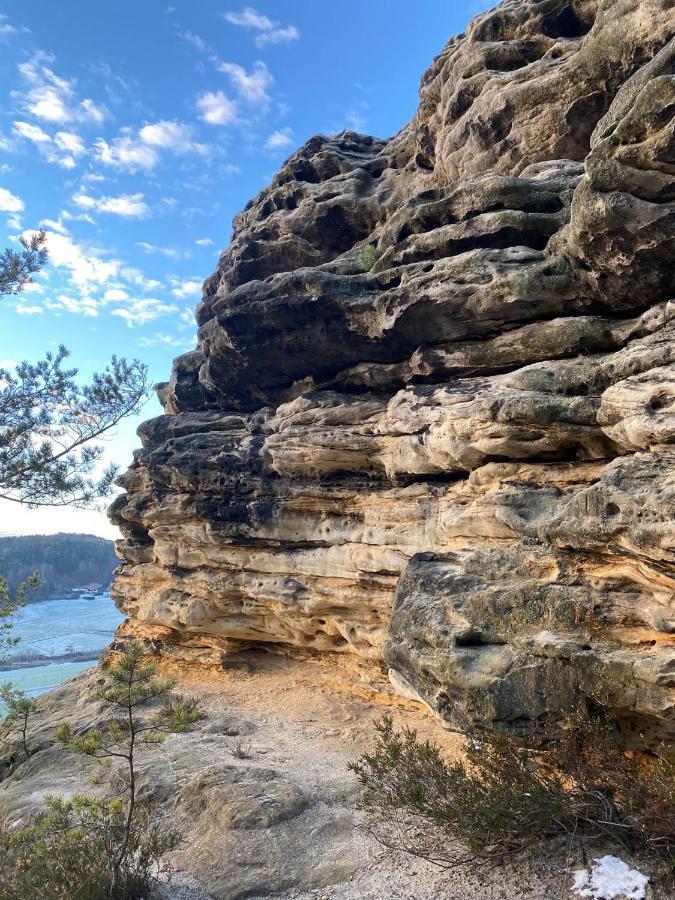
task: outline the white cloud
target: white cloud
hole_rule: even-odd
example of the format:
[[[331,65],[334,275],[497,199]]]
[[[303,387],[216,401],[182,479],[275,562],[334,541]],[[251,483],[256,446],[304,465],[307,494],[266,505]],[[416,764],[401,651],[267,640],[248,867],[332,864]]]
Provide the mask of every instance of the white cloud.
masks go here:
[[[180,150],[190,145],[190,134],[188,126],[174,121],[163,120],[151,124],[147,124],[140,129],[139,134],[141,141],[151,146]]]
[[[142,298],[130,302],[127,306],[118,308],[111,310],[111,314],[119,317],[123,319],[129,327],[139,327],[162,316],[177,312],[178,308],[174,305],[152,298]]]
[[[184,153],[193,152],[204,154],[210,149],[207,145],[197,143],[192,140],[192,129],[188,125],[174,121],[161,120],[157,122],[144,125],[139,132],[139,138],[143,143],[153,147],[165,149],[177,153]]]
[[[190,255],[189,252],[179,250],[174,248],[157,246],[146,242],[137,242],[137,244],[146,254],[154,254],[177,260],[186,258]]]
[[[85,153],[86,148],[80,136],[72,132],[58,131],[54,137],[54,142],[59,149],[69,152],[74,156],[79,156]]]
[[[12,130],[19,136],[35,143],[51,143],[51,136],[38,126],[34,124],[23,121],[14,121]]]
[[[298,39],[301,34],[295,25],[283,26],[278,22],[272,20],[252,7],[246,7],[239,13],[231,12],[225,13],[223,17],[230,24],[258,32],[255,39],[256,45],[260,47],[270,44],[288,43]]]
[[[180,280],[172,279],[173,286],[172,295],[178,298],[195,297],[200,295],[202,290],[203,282],[202,280],[194,279],[189,279],[181,282]]]
[[[159,161],[159,155],[152,147],[126,134],[109,143],[103,138],[98,139],[95,144],[95,151],[97,159],[105,165],[131,172],[153,169]]]
[[[45,290],[44,286],[37,281],[31,281],[24,286],[23,291],[26,294],[32,293],[40,295],[44,294]]]
[[[193,342],[185,337],[175,336],[160,332],[150,337],[142,337],[139,342],[139,346],[148,347],[162,345],[170,347],[185,347]]]
[[[292,129],[288,128],[274,131],[267,139],[264,145],[264,149],[269,152],[275,152],[279,150],[287,149],[295,143],[293,135]]]
[[[138,288],[147,291],[155,291],[162,287],[161,282],[155,279],[148,279],[140,270],[130,267],[123,267],[120,271],[121,276]]]
[[[129,294],[125,291],[119,288],[110,288],[105,291],[103,296],[104,302],[120,302],[129,299]]]
[[[54,57],[39,50],[28,62],[19,64],[18,69],[27,86],[26,94],[19,95],[20,107],[37,119],[56,124],[60,124],[74,121],[84,123],[101,124],[108,114],[106,108],[98,105],[90,98],[79,100],[74,88],[74,82],[60,77],[45,63],[53,63]]]
[[[210,238],[203,238],[195,240],[195,244],[201,247],[207,247],[213,245],[214,241]]]
[[[232,123],[236,118],[236,105],[221,91],[216,92],[206,92],[200,95],[196,101],[196,105],[203,121],[213,125],[224,125]]]
[[[72,314],[81,315],[88,317],[97,317],[99,314],[99,304],[95,298],[90,295],[85,294],[80,297],[73,297],[66,294],[60,294],[55,299],[51,298],[44,303],[45,307],[57,313],[68,312]]]
[[[239,64],[215,60],[214,64],[218,71],[228,76],[233,88],[241,99],[248,103],[263,105],[269,102],[270,98],[268,92],[274,81],[273,77],[263,62],[257,60],[250,73]]]
[[[180,313],[178,319],[177,326],[181,331],[190,330],[194,331],[196,327],[195,313],[193,308],[191,307],[188,309],[183,309]]]
[[[24,204],[22,199],[11,193],[8,189],[0,187],[0,212],[18,213],[24,211]]]
[[[91,285],[104,284],[118,275],[120,268],[120,261],[104,259],[98,249],[79,244],[67,235],[52,231],[47,231],[47,242],[50,264],[55,267],[65,269],[69,277],[78,288],[83,291],[89,289]],[[33,232],[27,232],[23,235],[29,239]]]
[[[12,35],[18,33],[18,29],[10,23],[9,23],[7,15],[3,14],[0,14],[0,35],[7,36]]]
[[[140,218],[149,214],[150,209],[144,200],[144,195],[140,193],[130,195],[126,194],[113,197],[109,196],[94,198],[80,191],[72,197],[73,202],[79,207],[129,218]]]
[[[223,15],[224,19],[233,25],[263,31],[270,30],[274,27],[274,23],[266,16],[260,13],[252,7],[246,7],[241,13],[228,12]]]
[[[176,32],[178,36],[193,46],[197,50],[200,52],[207,52],[208,47],[205,41],[199,36],[189,31],[183,31],[177,30]]]
[[[58,315],[69,314],[94,318],[105,312],[123,320],[130,327],[142,326],[162,316],[171,315],[182,330],[183,325],[179,317],[181,309],[172,298],[156,299],[156,291],[164,289],[160,281],[146,277],[140,270],[126,265],[119,259],[107,258],[103,249],[76,241],[68,235],[49,230],[47,234],[47,245],[50,257],[52,280],[49,291],[43,291],[39,306],[29,307],[28,302],[18,311],[25,315],[36,314],[40,310]],[[173,286],[180,284],[177,279],[170,279]],[[29,238],[33,232],[24,232],[24,236]]]
[[[40,220],[39,226],[57,232],[63,235],[68,235],[68,228],[60,220],[55,220],[48,218]]]
[[[192,130],[189,125],[175,121],[161,120],[143,125],[135,135],[129,128],[122,129],[122,134],[109,143],[101,137],[96,143],[95,148],[96,156],[103,164],[131,172],[154,169],[160,160],[160,151],[164,150],[174,153],[196,153],[205,156],[212,150],[208,145],[192,141]]]
[[[16,305],[15,310],[18,314],[25,315],[29,315],[42,314],[44,311],[43,307],[39,306],[28,306]]]
[[[107,117],[108,113],[104,106],[99,106],[92,100],[87,98],[81,102],[78,119],[99,125],[103,123]]]
[[[261,34],[256,37],[255,42],[258,47],[262,47],[271,44],[289,43],[299,38],[300,33],[296,26],[291,25],[284,27],[274,28]]]
[[[13,133],[19,137],[32,142],[37,146],[42,156],[50,162],[67,169],[75,168],[76,158],[87,152],[81,137],[74,132],[58,131],[53,138],[39,126],[32,123],[18,120],[13,123]]]

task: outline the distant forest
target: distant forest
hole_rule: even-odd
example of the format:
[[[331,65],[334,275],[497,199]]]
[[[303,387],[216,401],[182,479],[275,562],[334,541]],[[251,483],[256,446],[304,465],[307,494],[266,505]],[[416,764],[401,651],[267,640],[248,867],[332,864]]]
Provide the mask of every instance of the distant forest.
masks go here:
[[[27,597],[28,602],[53,598],[69,592],[71,588],[79,588],[91,583],[99,583],[106,589],[111,582],[113,573],[119,562],[115,556],[113,542],[92,535],[59,533],[52,535],[43,535],[0,537],[0,575],[8,580],[10,591],[13,595],[20,583],[35,571],[39,573],[42,586],[38,591],[30,591]]]

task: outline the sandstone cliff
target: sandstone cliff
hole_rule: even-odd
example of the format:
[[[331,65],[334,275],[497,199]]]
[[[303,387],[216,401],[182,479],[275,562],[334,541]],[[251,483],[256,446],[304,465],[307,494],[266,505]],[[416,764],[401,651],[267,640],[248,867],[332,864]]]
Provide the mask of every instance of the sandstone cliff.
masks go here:
[[[234,220],[234,233],[198,306],[199,346],[175,361],[170,380],[159,389],[167,413],[140,428],[142,443],[111,512],[125,537],[118,547],[124,563],[113,592],[133,631],[167,654],[205,660],[250,647],[348,652],[384,662],[398,691],[422,699],[447,720],[459,713],[494,723],[547,722],[579,703],[609,703],[640,736],[675,737],[675,367],[675,4],[670,0],[507,0],[449,41],[422,79],[419,110],[409,125],[386,142],[350,132],[312,139],[289,159],[272,181]]]

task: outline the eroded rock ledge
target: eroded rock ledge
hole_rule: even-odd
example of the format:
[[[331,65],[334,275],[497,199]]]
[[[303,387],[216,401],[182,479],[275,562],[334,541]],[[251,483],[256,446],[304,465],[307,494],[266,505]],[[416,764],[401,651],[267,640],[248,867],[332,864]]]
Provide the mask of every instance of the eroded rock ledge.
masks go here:
[[[235,220],[232,240],[203,289],[197,350],[178,358],[160,394],[167,413],[140,428],[142,443],[110,514],[126,536],[118,548],[124,562],[113,591],[133,630],[167,653],[204,659],[252,646],[351,652],[386,663],[399,690],[421,698],[446,719],[458,714],[509,725],[553,720],[578,703],[609,703],[642,740],[675,737],[675,273],[675,4],[670,0],[508,0],[450,40],[422,80],[419,110],[410,124],[387,142],[352,133],[310,139]]]

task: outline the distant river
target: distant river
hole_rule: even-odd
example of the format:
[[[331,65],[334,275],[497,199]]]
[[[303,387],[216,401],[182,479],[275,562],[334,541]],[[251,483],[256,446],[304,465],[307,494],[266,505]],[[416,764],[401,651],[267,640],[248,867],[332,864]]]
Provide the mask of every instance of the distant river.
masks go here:
[[[80,597],[65,597],[28,604],[16,613],[13,633],[20,641],[12,650],[12,669],[0,672],[0,683],[11,681],[33,697],[54,687],[96,662],[100,653],[110,642],[116,628],[124,618],[117,610],[108,593]]]

